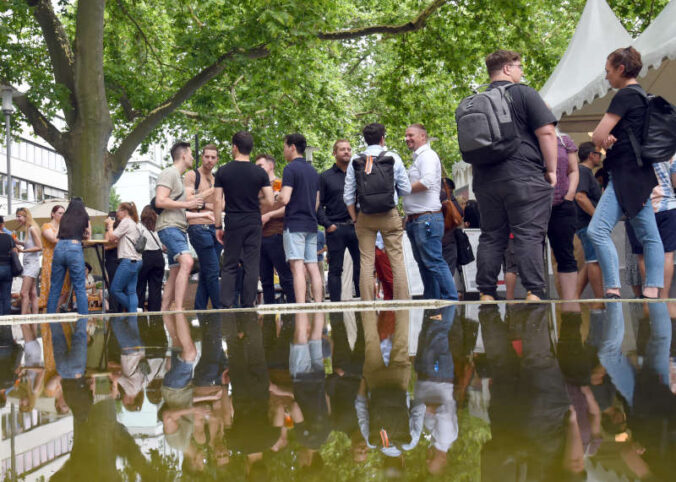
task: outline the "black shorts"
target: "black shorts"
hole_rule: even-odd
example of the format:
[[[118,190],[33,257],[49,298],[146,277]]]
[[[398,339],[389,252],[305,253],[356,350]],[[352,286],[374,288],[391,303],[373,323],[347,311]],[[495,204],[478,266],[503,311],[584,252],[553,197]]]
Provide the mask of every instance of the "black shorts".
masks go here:
[[[577,209],[574,201],[563,200],[560,204],[553,206],[548,227],[548,236],[550,245],[553,251],[557,264],[557,271],[560,273],[572,273],[577,271],[577,262],[574,255],[574,249],[573,244],[577,223]]]
[[[666,210],[655,214],[656,222],[658,229],[664,248],[665,253],[676,251],[676,209]],[[629,221],[625,221],[625,228],[631,247],[632,254],[643,254],[643,248],[641,243],[638,239]]]

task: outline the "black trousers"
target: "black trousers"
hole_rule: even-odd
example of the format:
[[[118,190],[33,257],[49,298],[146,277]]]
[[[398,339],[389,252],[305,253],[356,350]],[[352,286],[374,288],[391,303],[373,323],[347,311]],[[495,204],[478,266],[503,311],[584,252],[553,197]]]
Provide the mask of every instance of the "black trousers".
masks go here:
[[[263,290],[264,304],[275,304],[274,279],[274,270],[276,270],[279,276],[280,284],[286,298],[286,303],[295,303],[295,294],[293,286],[293,278],[288,263],[286,262],[282,234],[276,234],[262,238],[260,265],[260,277]]]
[[[328,250],[329,262],[328,287],[331,301],[341,301],[341,288],[342,284],[341,280],[344,260],[344,252],[347,247],[353,260],[353,282],[358,296],[360,296],[359,291],[360,258],[359,243],[355,231],[354,224],[336,224],[337,230],[331,233],[326,233],[326,242]]]
[[[258,224],[226,229],[224,236],[223,263],[220,284],[220,300],[223,308],[232,308],[235,303],[235,299],[238,267],[241,259],[243,275],[242,291],[240,297],[242,307],[253,307],[256,299],[260,265],[262,226]]]
[[[476,284],[481,293],[495,295],[497,282],[510,232],[514,234],[514,248],[519,274],[526,289],[541,297],[545,295],[545,281],[543,247],[551,211],[553,188],[541,177],[534,177],[475,184],[474,191],[478,202],[481,220],[481,232],[477,254],[477,269]]]
[[[119,260],[117,254],[117,248],[113,248],[105,251],[105,267],[110,285],[114,279],[117,268],[119,264]],[[109,293],[108,297],[109,307],[107,311],[110,313],[121,313],[124,311],[116,297]]]
[[[138,306],[144,308],[146,299],[146,287],[148,290],[148,311],[160,311],[162,298],[162,285],[165,265],[165,261],[161,250],[154,250],[150,251],[144,251],[142,255],[143,264],[138,276],[137,286]]]

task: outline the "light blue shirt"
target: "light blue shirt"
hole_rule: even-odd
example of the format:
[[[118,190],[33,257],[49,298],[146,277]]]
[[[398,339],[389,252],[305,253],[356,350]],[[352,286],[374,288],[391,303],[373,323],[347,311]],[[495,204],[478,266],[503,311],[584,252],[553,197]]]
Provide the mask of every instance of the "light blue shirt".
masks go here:
[[[393,168],[394,182],[395,189],[394,194],[394,201],[396,205],[398,201],[398,195],[403,196],[410,194],[411,190],[411,186],[406,169],[399,155],[392,151],[387,151],[395,160]],[[344,194],[343,196],[346,206],[355,205],[356,201],[356,180],[352,161],[359,156],[354,156],[347,168],[345,181]],[[363,154],[367,155],[376,156],[380,154],[383,150],[387,150],[383,146],[376,144],[367,147]]]

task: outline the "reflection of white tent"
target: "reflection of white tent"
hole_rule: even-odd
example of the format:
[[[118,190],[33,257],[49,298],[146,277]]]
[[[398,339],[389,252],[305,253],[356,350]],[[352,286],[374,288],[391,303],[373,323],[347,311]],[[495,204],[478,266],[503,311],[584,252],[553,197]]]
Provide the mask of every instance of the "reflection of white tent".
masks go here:
[[[560,121],[560,129],[572,135],[578,143],[589,139],[587,133],[593,130],[607,108],[614,94],[605,80],[604,66],[607,55],[614,49],[631,44],[641,53],[644,66],[640,81],[642,85],[648,92],[661,95],[676,104],[676,51],[676,1],[671,1],[638,39],[632,42],[604,0],[589,0],[570,45],[554,72],[541,91],[544,98],[549,102]],[[623,34],[616,31],[618,25]],[[602,11],[605,18],[598,17]],[[595,65],[588,64],[593,59]]]

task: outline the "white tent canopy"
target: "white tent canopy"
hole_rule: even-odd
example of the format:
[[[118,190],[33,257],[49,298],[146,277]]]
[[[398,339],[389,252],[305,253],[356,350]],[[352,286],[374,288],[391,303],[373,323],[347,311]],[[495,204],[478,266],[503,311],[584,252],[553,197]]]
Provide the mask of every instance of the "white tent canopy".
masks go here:
[[[558,120],[562,114],[581,108],[583,104],[591,102],[597,97],[603,97],[610,87],[605,79],[604,66],[608,53],[620,47],[630,45],[632,39],[604,0],[589,0],[586,5],[567,49],[554,71],[540,92],[545,101],[549,104]]]
[[[648,92],[661,95],[671,102],[676,104],[676,49],[676,0],[670,2],[638,39],[632,41],[604,0],[589,0],[570,44],[554,72],[541,91],[542,96],[552,107],[555,114],[560,120],[560,129],[569,134],[578,142],[589,140],[588,133],[594,129],[605,112],[614,94],[605,78],[604,66],[607,55],[614,49],[631,44],[641,53],[644,67],[641,73],[640,83]],[[617,32],[618,25],[623,34]]]

